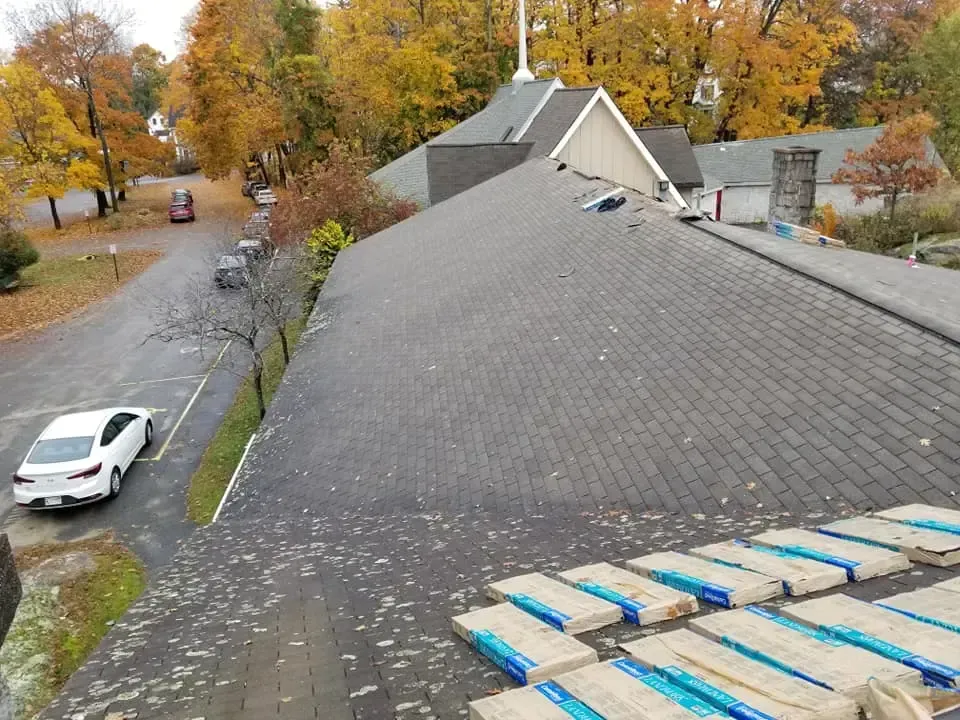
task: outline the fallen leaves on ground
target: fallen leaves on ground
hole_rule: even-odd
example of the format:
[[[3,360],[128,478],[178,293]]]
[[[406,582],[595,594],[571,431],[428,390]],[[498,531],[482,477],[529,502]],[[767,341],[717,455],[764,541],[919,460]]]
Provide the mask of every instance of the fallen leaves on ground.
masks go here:
[[[112,258],[107,254],[95,255],[92,259],[84,260],[77,256],[59,257],[43,260],[24,271],[21,287],[13,292],[0,293],[0,339],[6,339],[32,329],[37,329],[63,318],[91,303],[111,295],[122,285],[145,270],[163,254],[158,250],[130,250],[117,255],[120,281],[116,281]]]
[[[181,188],[190,190],[194,197],[197,218],[221,218],[225,220],[241,220],[248,216],[253,208],[252,201],[241,194],[239,175],[229,179],[214,182],[203,178],[173,178],[164,182],[151,183],[127,189],[127,200],[120,204],[121,211],[115,214],[111,212],[105,217],[96,217],[95,210],[87,221],[82,215],[65,215],[63,219],[63,230],[57,231],[52,226],[52,221],[46,224],[35,224],[25,230],[30,241],[41,247],[85,240],[113,233],[162,226],[169,222],[168,209],[172,190]]]

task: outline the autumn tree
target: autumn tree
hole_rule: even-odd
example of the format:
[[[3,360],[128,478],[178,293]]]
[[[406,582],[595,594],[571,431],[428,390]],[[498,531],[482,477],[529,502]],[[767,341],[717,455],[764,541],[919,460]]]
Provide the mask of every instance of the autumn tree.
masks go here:
[[[101,122],[101,112],[105,103],[98,98],[97,88],[108,73],[106,69],[110,61],[122,48],[121,32],[131,19],[130,13],[104,0],[39,0],[29,13],[16,19],[16,27],[21,54],[30,58],[41,71],[60,80],[69,88],[80,92],[84,96],[91,136],[99,140],[104,170],[114,212],[119,212],[116,186],[109,145]],[[104,208],[102,203],[99,211],[104,215]]]
[[[94,189],[100,187],[100,173],[96,165],[82,157],[90,152],[90,141],[82,136],[68,118],[62,105],[37,71],[22,63],[13,63],[0,68],[0,154],[12,157],[17,165],[18,185],[26,187],[26,197],[47,197],[55,228],[62,229],[55,201],[62,198],[68,188]]]
[[[891,222],[895,217],[898,198],[906,193],[916,193],[935,185],[942,176],[942,171],[931,162],[928,151],[929,138],[936,126],[936,122],[929,114],[921,113],[887,126],[877,140],[862,152],[848,150],[845,157],[845,166],[833,175],[833,182],[851,185],[858,205],[868,198],[883,197],[889,204]]]
[[[142,44],[133,48],[130,59],[131,63],[132,86],[131,91],[132,103],[137,112],[145,119],[149,119],[156,111],[161,109],[162,94],[168,84],[169,69],[165,64],[165,57],[161,52],[146,44]]]
[[[949,168],[954,172],[960,171],[960,84],[960,11],[940,22],[924,39],[919,54],[919,67],[923,78],[926,95],[925,103],[938,122],[934,139]]]

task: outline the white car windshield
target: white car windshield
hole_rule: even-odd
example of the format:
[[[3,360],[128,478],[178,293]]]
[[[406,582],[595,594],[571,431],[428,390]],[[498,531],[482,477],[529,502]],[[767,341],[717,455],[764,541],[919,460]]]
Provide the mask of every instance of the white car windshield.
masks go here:
[[[41,440],[37,443],[27,460],[30,464],[47,464],[74,461],[87,458],[90,454],[94,437],[74,437],[45,440]]]

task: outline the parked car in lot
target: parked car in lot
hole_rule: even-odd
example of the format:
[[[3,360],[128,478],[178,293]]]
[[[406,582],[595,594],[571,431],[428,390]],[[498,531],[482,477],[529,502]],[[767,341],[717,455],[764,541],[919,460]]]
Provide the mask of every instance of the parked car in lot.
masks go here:
[[[186,221],[193,222],[196,218],[193,204],[185,202],[171,202],[168,213],[169,217],[171,223]]]
[[[247,261],[245,256],[241,255],[224,255],[219,258],[214,276],[214,280],[218,288],[224,289],[245,287],[248,283],[249,278],[247,270]]]
[[[268,205],[261,208],[259,208],[251,214],[249,221],[250,223],[259,222],[263,222],[268,223],[270,219],[273,207]]]
[[[260,190],[255,194],[254,198],[258,206],[268,206],[277,204],[278,200],[272,190],[268,189]]]
[[[258,261],[266,258],[268,254],[268,250],[264,243],[258,239],[241,239],[236,244],[234,250],[236,255],[246,258],[249,262]]]
[[[153,424],[151,415],[145,408],[129,407],[116,407],[60,416],[46,427],[32,446],[26,458],[13,477],[15,502],[19,505],[33,509],[53,508],[88,503],[109,497],[114,498],[120,493],[122,478],[142,448],[151,445],[153,438]]]
[[[253,197],[258,190],[270,188],[267,184],[261,181],[256,181],[248,180],[243,183],[241,191],[244,196]]]
[[[171,203],[186,203],[192,205],[194,201],[191,191],[184,189],[176,189],[172,192]]]

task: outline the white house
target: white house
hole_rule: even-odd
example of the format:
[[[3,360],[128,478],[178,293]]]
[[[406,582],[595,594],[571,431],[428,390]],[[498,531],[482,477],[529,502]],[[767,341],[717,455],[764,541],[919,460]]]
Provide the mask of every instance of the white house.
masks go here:
[[[821,206],[830,203],[839,214],[865,214],[883,208],[883,199],[875,198],[858,205],[849,185],[832,183],[832,177],[844,164],[844,158],[848,148],[861,153],[883,133],[883,126],[878,126],[694,146],[694,153],[704,178],[704,190],[701,196],[700,208],[725,223],[766,223],[768,219],[769,199],[773,170],[773,149],[796,146],[822,150],[818,159],[816,205]],[[931,142],[927,142],[930,161],[943,167],[943,162]]]

